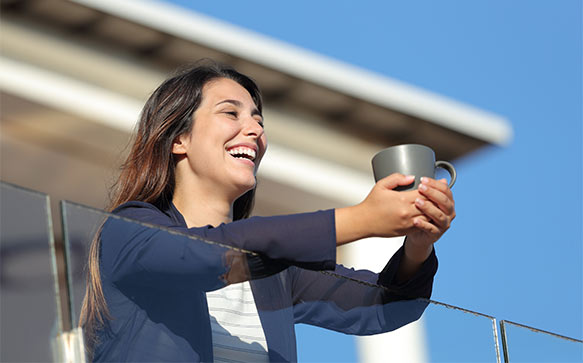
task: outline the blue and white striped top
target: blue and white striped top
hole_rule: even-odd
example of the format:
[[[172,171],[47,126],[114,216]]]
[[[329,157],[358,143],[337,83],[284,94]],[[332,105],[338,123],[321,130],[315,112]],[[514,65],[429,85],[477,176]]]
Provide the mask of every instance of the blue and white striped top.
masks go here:
[[[249,281],[230,285],[218,290],[206,293],[211,321],[212,338],[214,362],[269,362],[267,343],[255,303]]]

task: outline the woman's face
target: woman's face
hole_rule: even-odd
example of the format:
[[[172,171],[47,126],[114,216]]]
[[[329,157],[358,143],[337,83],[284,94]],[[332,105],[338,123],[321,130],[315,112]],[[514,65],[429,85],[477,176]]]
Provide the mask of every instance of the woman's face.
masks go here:
[[[236,198],[255,186],[255,174],[267,147],[267,142],[263,127],[263,119],[248,91],[235,81],[221,77],[204,85],[202,102],[194,114],[193,128],[191,134],[181,136],[179,143],[174,144],[174,154],[185,154],[189,166],[187,178],[194,181],[203,188],[209,188],[214,192],[222,190],[232,198]]]

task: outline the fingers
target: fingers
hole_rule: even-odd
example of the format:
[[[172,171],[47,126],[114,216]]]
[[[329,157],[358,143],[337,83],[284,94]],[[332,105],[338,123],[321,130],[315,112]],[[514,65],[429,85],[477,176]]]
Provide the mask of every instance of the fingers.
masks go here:
[[[393,190],[399,186],[407,186],[414,182],[414,176],[407,176],[400,174],[393,174],[378,181],[373,189],[362,204],[375,212],[369,214],[379,217],[368,223],[373,235],[384,236],[391,236],[408,234],[416,230],[428,235],[432,235],[432,239],[441,235],[448,229],[451,221],[455,215],[454,203],[451,192],[446,183],[427,178],[423,184],[422,190],[398,191]]]
[[[444,181],[437,181],[433,179],[424,177],[421,184],[418,189],[419,193],[431,201],[444,213],[449,216],[452,216],[452,219],[455,218],[455,204],[451,190]]]
[[[429,186],[438,190],[445,194],[448,198],[453,200],[453,195],[450,188],[449,187],[447,181],[444,179],[437,180],[430,178],[426,177],[422,177],[421,180],[421,185]]]
[[[443,233],[450,227],[451,222],[455,217],[455,207],[451,191],[445,181],[439,181],[429,178],[422,178],[422,183],[419,188],[419,194],[428,199],[421,198],[417,198],[415,202],[416,207],[428,217],[439,230]]]
[[[430,234],[437,235],[438,235],[442,233],[440,229],[435,225],[431,223],[425,219],[418,217],[419,218],[415,218],[414,223],[413,221],[415,227],[426,232]]]
[[[389,189],[393,189],[399,186],[404,186],[409,185],[415,181],[415,177],[411,175],[407,176],[397,173],[394,173],[378,181],[378,183],[385,188]]]
[[[451,221],[453,218],[446,214],[434,204],[421,198],[417,198],[415,202],[416,207],[436,225],[440,230],[444,231],[448,229]]]

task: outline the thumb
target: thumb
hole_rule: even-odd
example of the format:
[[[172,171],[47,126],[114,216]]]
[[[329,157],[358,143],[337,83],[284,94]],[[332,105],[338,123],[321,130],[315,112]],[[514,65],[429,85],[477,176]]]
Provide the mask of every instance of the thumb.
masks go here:
[[[379,180],[378,184],[384,188],[393,189],[399,186],[405,186],[410,184],[414,182],[416,176],[410,175],[406,176],[399,173],[394,173],[380,180]]]

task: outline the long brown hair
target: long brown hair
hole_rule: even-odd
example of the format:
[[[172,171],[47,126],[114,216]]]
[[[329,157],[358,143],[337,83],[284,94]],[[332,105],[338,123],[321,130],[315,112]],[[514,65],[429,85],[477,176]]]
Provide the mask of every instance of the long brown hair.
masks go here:
[[[262,98],[258,87],[253,80],[230,67],[206,60],[180,71],[162,83],[151,95],[143,108],[133,143],[128,156],[121,168],[121,173],[113,188],[109,211],[129,201],[141,201],[151,203],[162,209],[167,208],[172,200],[175,184],[175,161],[171,151],[173,142],[179,135],[188,134],[192,131],[194,113],[201,103],[203,88],[208,82],[220,78],[226,78],[236,81],[248,91],[260,112],[262,111]],[[90,355],[96,342],[96,331],[111,318],[106,303],[102,288],[99,264],[100,246],[100,239],[96,236],[90,247],[87,271],[87,283],[86,292],[81,311],[80,324],[84,331],[86,345]],[[235,200],[233,208],[233,220],[250,217],[254,202],[255,187]]]

